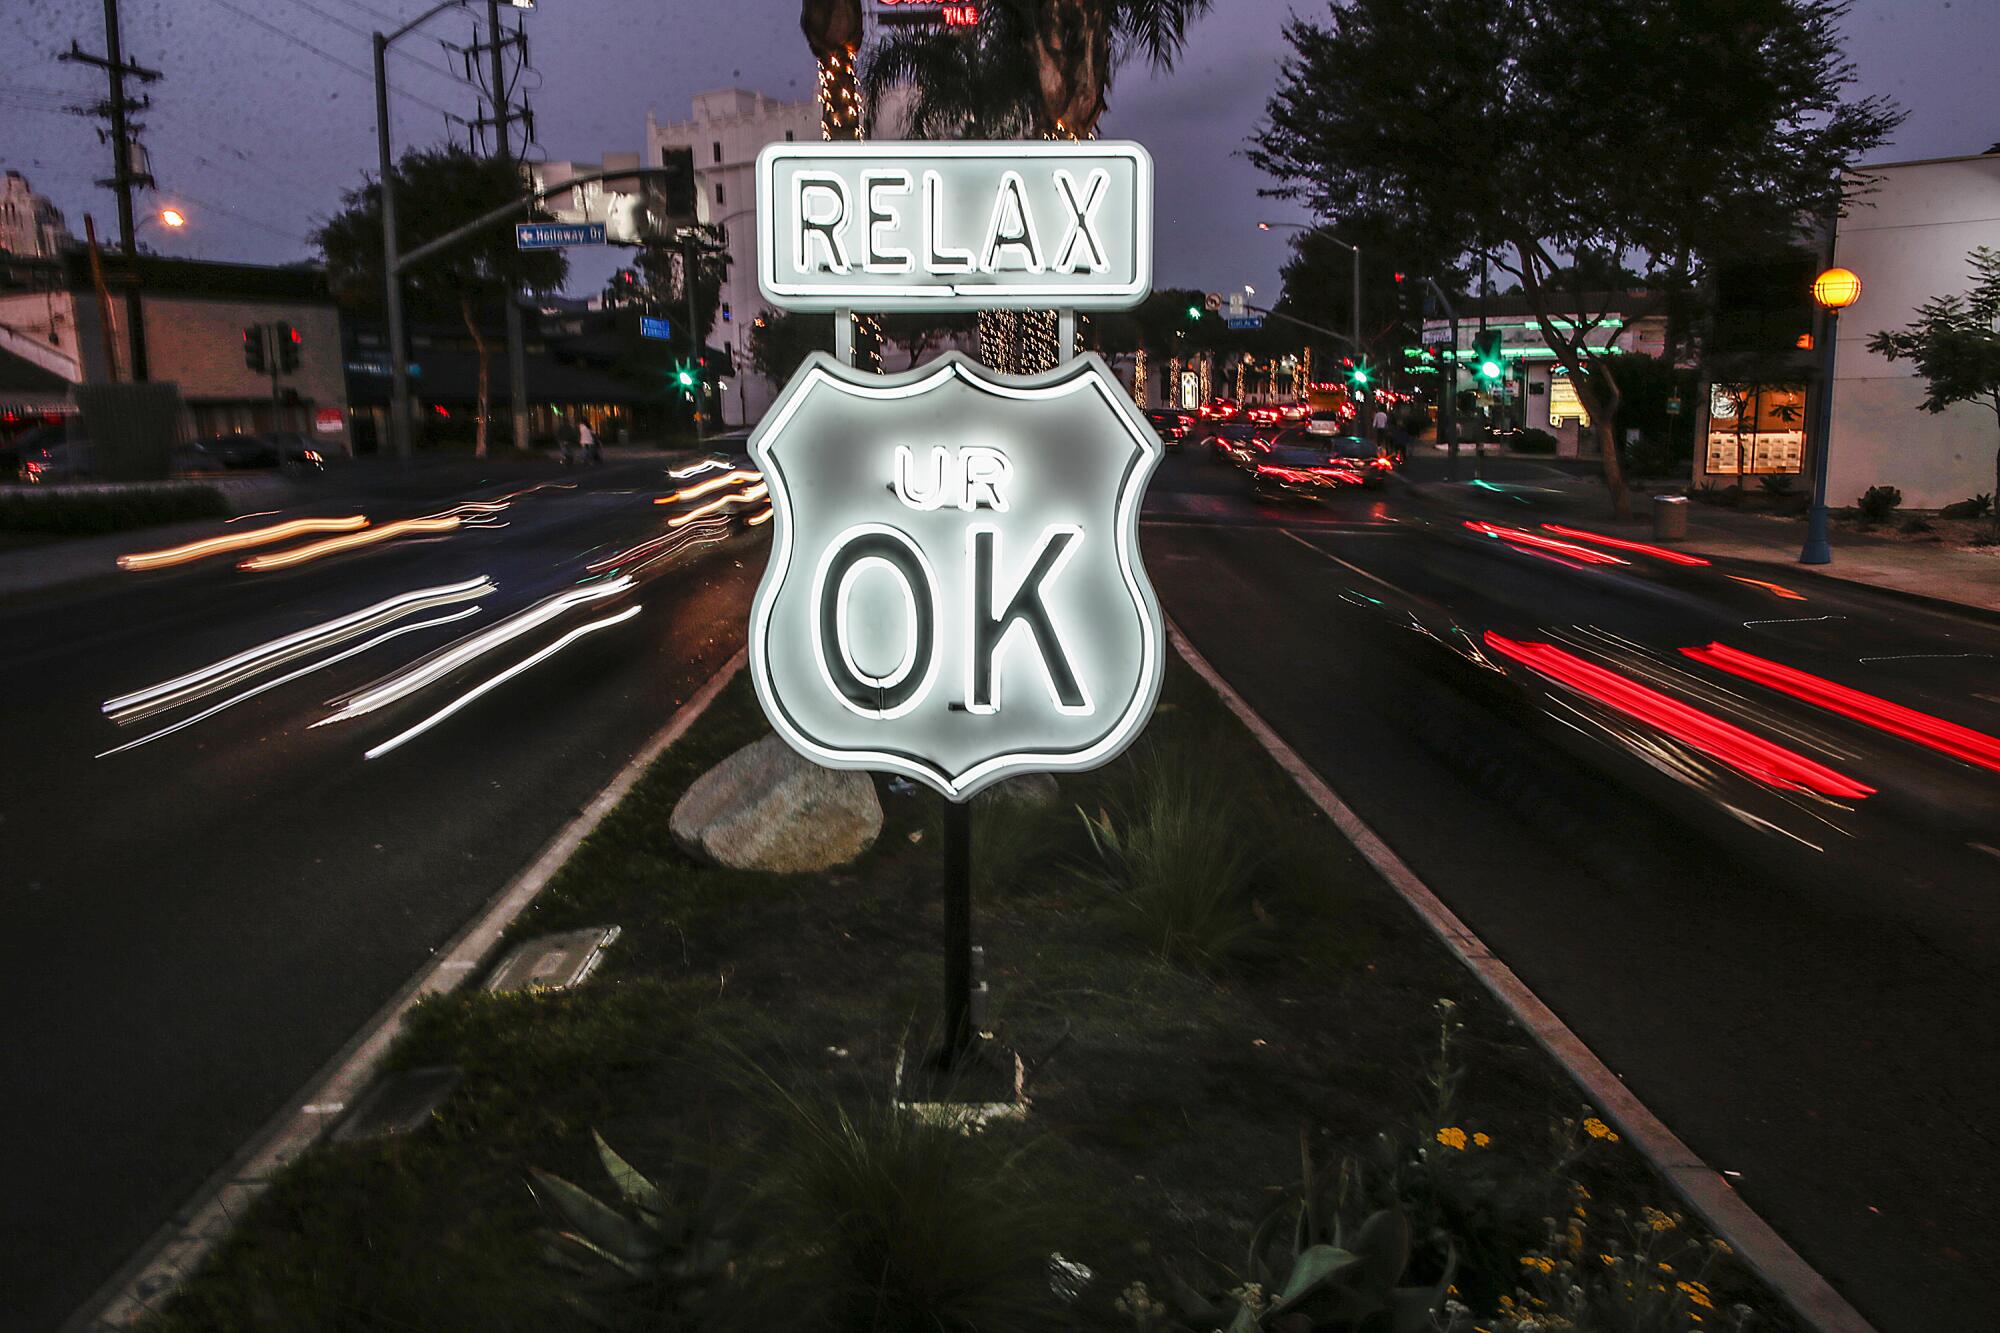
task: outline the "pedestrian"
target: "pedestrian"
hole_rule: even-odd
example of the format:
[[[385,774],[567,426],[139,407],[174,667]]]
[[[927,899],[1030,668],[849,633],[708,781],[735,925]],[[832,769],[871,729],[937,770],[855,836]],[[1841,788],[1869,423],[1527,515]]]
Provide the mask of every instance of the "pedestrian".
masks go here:
[[[1379,447],[1387,444],[1390,421],[1389,415],[1385,404],[1379,403],[1373,415],[1372,426],[1374,441]]]
[[[602,456],[596,433],[587,419],[579,419],[578,428],[580,445],[585,456],[591,464],[601,464]]]
[[[571,465],[578,436],[577,428],[569,421],[565,419],[558,423],[556,432],[562,466],[567,467]]]

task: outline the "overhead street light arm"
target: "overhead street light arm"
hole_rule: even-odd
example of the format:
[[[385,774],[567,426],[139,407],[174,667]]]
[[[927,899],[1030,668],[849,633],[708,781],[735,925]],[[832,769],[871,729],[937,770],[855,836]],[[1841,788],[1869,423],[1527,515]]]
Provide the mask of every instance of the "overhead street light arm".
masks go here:
[[[1263,307],[1251,306],[1246,303],[1244,308],[1266,317],[1278,319],[1339,340],[1352,346],[1358,351],[1364,350],[1360,341],[1349,334],[1302,320],[1288,314]]]
[[[568,178],[557,185],[533,190],[400,256],[393,270],[399,274],[428,258],[513,215],[573,187],[611,179],[630,179],[635,177],[672,175],[669,169],[657,167],[636,167],[587,173]]]
[[[443,0],[416,18],[383,37],[383,46],[392,45],[401,38],[426,22],[435,15],[449,8],[462,7],[469,0]]]

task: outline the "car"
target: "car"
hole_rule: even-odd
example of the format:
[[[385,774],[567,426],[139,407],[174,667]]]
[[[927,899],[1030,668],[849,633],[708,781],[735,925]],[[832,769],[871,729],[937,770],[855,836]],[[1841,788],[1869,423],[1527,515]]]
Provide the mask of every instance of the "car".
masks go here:
[[[1246,422],[1209,422],[1203,429],[1202,442],[1207,448],[1212,461],[1234,463],[1244,466],[1249,456],[1259,449],[1259,437],[1269,434],[1269,428]]]
[[[276,467],[280,461],[277,446],[267,437],[246,432],[229,432],[205,438],[199,442],[200,448],[219,462],[223,467],[231,470],[270,467]]]
[[[19,472],[21,480],[30,484],[81,479],[95,473],[95,451],[88,440],[77,438],[23,448],[19,456]]]
[[[1294,443],[1274,444],[1260,456],[1250,471],[1252,495],[1259,500],[1290,498],[1323,499],[1346,489],[1365,484],[1360,471],[1319,443]]]
[[[1238,404],[1232,399],[1218,396],[1211,398],[1199,408],[1199,414],[1204,420],[1219,421],[1228,421],[1238,416]]]
[[[1144,409],[1144,415],[1155,430],[1167,450],[1178,451],[1192,431],[1194,419],[1190,414],[1170,409]]]
[[[268,432],[265,437],[275,450],[278,466],[292,472],[324,472],[328,456],[311,435],[295,431]]]
[[[1381,487],[1398,466],[1398,459],[1393,451],[1357,436],[1331,433],[1320,428],[1317,419],[1305,426],[1287,428],[1270,437],[1272,450],[1299,448],[1315,451],[1327,460],[1327,464],[1356,474],[1360,485],[1372,489]]]
[[[1246,408],[1242,414],[1249,422],[1266,425],[1274,425],[1280,422],[1282,413],[1278,407],[1270,405],[1259,405]]]

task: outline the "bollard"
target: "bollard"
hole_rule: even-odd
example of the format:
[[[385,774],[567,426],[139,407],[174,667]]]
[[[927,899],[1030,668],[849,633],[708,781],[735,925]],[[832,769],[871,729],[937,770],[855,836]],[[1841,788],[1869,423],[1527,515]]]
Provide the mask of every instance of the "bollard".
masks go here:
[[[1683,495],[1653,496],[1654,538],[1661,541],[1676,541],[1685,539],[1688,531],[1688,498]]]

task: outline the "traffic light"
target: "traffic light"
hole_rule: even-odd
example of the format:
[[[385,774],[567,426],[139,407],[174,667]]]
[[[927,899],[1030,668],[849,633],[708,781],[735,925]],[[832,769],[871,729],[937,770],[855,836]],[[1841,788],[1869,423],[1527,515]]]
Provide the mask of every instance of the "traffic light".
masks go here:
[[[1369,387],[1372,379],[1373,370],[1365,360],[1351,366],[1348,377],[1352,386],[1358,389],[1365,389]]]
[[[675,376],[676,384],[683,389],[693,389],[697,382],[696,375],[692,369],[684,364],[676,368]]]
[[[1489,331],[1478,336],[1474,342],[1473,357],[1475,371],[1478,377],[1489,388],[1498,383],[1505,375],[1504,361],[1501,352],[1501,335],[1496,331]]]
[[[247,369],[261,374],[267,372],[267,367],[264,326],[259,325],[243,327],[242,338],[244,363]]]
[[[1199,305],[1191,304],[1186,309],[1187,318],[1191,321],[1199,321],[1202,316],[1202,309]]]
[[[302,347],[302,336],[296,327],[284,322],[279,322],[272,325],[273,338],[276,348],[278,372],[288,374],[297,370],[300,364]]]

